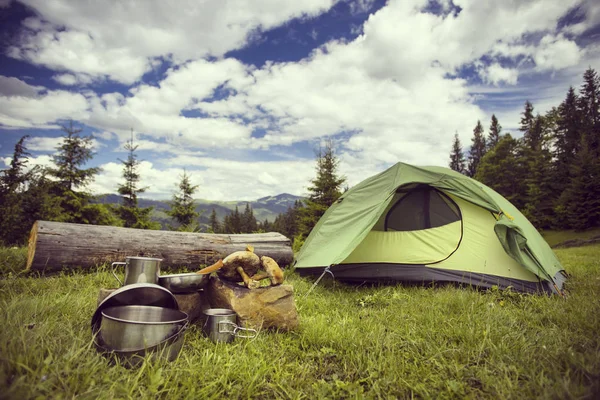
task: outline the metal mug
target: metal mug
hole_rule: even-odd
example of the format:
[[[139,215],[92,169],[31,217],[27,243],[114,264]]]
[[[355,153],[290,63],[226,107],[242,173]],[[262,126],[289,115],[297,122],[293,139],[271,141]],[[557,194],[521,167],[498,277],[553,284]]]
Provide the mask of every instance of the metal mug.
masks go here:
[[[235,337],[242,338],[255,338],[257,335],[257,331],[253,329],[243,328],[237,325],[237,315],[232,309],[212,308],[204,311],[206,318],[206,320],[203,326],[203,331],[213,342],[231,342]],[[240,332],[247,332],[250,334],[240,334]]]
[[[126,262],[115,262],[111,264],[113,274],[119,283],[119,284],[123,286],[136,283],[147,283],[158,284],[160,272],[160,264],[163,259],[142,257],[126,257]],[[115,265],[125,265],[125,277],[123,283],[115,273]]]

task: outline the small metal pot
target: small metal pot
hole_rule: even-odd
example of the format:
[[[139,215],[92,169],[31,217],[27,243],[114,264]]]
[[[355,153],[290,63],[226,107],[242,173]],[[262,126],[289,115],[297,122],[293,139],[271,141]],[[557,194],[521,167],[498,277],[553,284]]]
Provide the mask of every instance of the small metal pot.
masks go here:
[[[178,310],[160,307],[131,305],[108,308],[102,311],[102,318],[100,330],[100,334],[107,348],[120,351],[133,351],[154,346],[160,343],[180,330],[182,326],[186,324],[188,320],[187,314]]]
[[[110,265],[113,267],[112,273],[121,286],[137,283],[148,283],[157,284],[160,273],[160,264],[163,259],[142,257],[126,257],[126,262],[115,262]],[[116,274],[114,267],[117,265],[125,265],[125,277],[123,283]]]
[[[237,314],[231,309],[214,308],[205,310],[204,313],[207,318],[203,326],[203,331],[209,338],[215,342],[231,342],[235,337],[242,338],[253,338],[257,336],[257,331],[253,329],[244,328],[237,326]],[[239,332],[249,332],[249,334],[242,334]]]
[[[199,274],[194,272],[192,273],[183,273],[179,274],[163,275],[159,277],[158,284],[163,287],[174,293],[190,293],[198,291],[205,286],[208,280],[208,275]]]

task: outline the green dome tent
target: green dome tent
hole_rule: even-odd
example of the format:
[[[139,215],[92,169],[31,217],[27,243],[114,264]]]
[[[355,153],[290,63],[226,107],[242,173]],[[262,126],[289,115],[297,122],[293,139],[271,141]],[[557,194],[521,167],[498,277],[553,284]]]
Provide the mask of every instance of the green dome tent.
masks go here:
[[[418,167],[402,163],[398,163],[385,171],[365,180],[343,194],[326,212],[313,229],[296,257],[295,266],[300,275],[321,275],[328,266],[335,279],[353,282],[403,281],[408,282],[452,282],[484,287],[511,287],[522,292],[549,292],[561,294],[566,275],[558,259],[537,230],[511,203],[495,191],[473,179],[444,167]]]

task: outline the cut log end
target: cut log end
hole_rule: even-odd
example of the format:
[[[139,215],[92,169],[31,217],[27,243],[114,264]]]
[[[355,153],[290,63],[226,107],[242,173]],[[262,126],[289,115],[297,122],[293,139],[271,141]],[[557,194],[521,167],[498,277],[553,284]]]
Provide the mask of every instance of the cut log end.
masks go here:
[[[28,247],[28,253],[26,266],[25,270],[27,271],[30,270],[33,263],[34,258],[35,254],[37,240],[38,222],[37,220],[33,225],[29,236]]]

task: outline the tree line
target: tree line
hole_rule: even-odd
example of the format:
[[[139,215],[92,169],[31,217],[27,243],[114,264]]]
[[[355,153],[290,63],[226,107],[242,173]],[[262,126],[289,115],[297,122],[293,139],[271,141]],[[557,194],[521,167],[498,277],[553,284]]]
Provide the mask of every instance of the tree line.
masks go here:
[[[578,92],[571,86],[567,92],[564,100],[543,115],[534,112],[533,103],[526,101],[521,116],[519,129],[523,137],[515,138],[509,133],[504,134],[496,116],[492,115],[487,138],[480,120],[475,126],[469,152],[466,157],[456,133],[451,149],[449,166],[454,170],[474,178],[500,193],[524,213],[529,220],[539,229],[572,229],[581,230],[600,226],[600,78],[594,69],[588,67],[583,76],[583,82]]]
[[[84,168],[85,164],[93,158],[92,144],[93,136],[81,135],[82,129],[75,127],[72,122],[61,127],[64,135],[52,158],[52,166],[48,167],[35,166],[30,169],[28,165],[31,155],[28,151],[26,145],[29,135],[22,136],[15,146],[10,167],[0,172],[0,242],[4,245],[21,245],[26,243],[30,229],[36,220],[44,220],[73,223],[117,226],[144,229],[160,229],[160,223],[151,220],[152,207],[141,208],[138,204],[138,196],[148,188],[140,186],[139,161],[136,154],[137,147],[133,142],[133,132],[131,139],[124,144],[129,156],[124,160],[119,160],[123,166],[123,182],[117,186],[117,192],[121,195],[122,201],[119,205],[101,204],[95,203],[95,197],[85,189],[100,171],[98,167]],[[168,213],[174,222],[170,229],[194,231],[199,229],[198,217],[192,196],[197,187],[190,184],[190,178],[184,170],[178,191],[174,193]]]
[[[146,191],[140,184],[139,160],[136,153],[138,146],[134,144],[133,133],[124,146],[128,158],[118,161],[123,165],[122,181],[116,189],[121,198],[121,203],[117,205],[97,203],[96,197],[87,191],[87,186],[101,170],[97,167],[85,168],[85,164],[93,158],[92,144],[93,136],[82,135],[82,129],[75,127],[72,122],[61,127],[64,135],[52,158],[52,167],[28,166],[30,155],[26,145],[29,135],[24,136],[16,143],[9,168],[0,171],[0,245],[21,245],[26,243],[31,227],[36,220],[44,220],[73,223],[118,226],[140,229],[161,229],[161,224],[151,219],[152,207],[139,207],[138,196]],[[277,216],[274,221],[257,221],[249,202],[242,213],[237,207],[220,222],[214,209],[209,217],[207,232],[220,233],[245,233],[277,231],[301,243],[328,207],[341,193],[339,187],[346,180],[336,176],[337,161],[332,145],[330,141],[317,154],[317,178],[311,182],[309,198],[304,201],[298,201],[284,213]],[[201,227],[193,198],[198,186],[191,183],[190,177],[184,170],[167,212],[173,222],[167,229],[183,231],[198,232]]]

